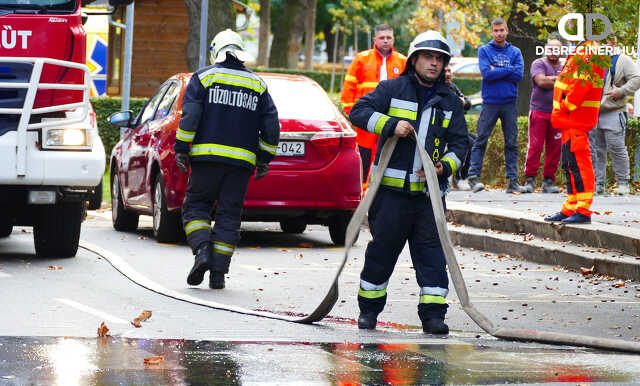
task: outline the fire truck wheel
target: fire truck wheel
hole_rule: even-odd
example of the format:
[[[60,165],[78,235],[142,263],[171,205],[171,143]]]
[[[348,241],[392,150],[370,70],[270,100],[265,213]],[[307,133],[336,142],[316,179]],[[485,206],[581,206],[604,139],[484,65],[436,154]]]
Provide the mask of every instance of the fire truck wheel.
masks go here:
[[[60,202],[54,205],[45,205],[41,207],[37,216],[34,226],[34,239],[36,254],[40,257],[74,257],[77,251],[82,221],[85,213],[84,207],[85,203],[81,201],[76,202]]]

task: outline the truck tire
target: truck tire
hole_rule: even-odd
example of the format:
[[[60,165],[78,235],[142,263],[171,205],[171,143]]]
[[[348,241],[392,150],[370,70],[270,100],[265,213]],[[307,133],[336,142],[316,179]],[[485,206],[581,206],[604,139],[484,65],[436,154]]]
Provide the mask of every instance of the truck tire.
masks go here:
[[[88,209],[91,210],[95,210],[100,209],[102,201],[103,189],[103,182],[101,181],[95,188],[94,194],[91,197],[88,202],[89,202]]]
[[[329,222],[329,231],[332,242],[337,246],[344,246],[346,239],[346,230],[352,215],[352,212],[347,212],[332,217]],[[358,240],[359,234],[355,238],[354,243]]]
[[[161,174],[159,172],[154,179],[152,196],[153,214],[153,233],[157,242],[170,243],[181,241],[186,238],[182,225],[181,211],[171,212],[167,210],[164,181]]]
[[[34,226],[34,243],[37,256],[42,257],[75,257],[78,248],[81,226],[85,211],[85,202],[61,202],[57,204],[42,206],[38,212]]]
[[[139,217],[137,213],[130,211],[125,208],[119,186],[119,180],[117,175],[117,171],[114,170],[111,175],[111,190],[112,212],[112,221],[114,229],[118,231],[124,231],[131,232],[137,230]]]
[[[296,234],[300,234],[304,232],[307,226],[306,222],[301,218],[292,218],[286,220],[280,221],[280,225],[281,229],[284,233]]]
[[[12,232],[13,226],[13,224],[7,220],[0,220],[0,238],[5,238],[10,236]]]

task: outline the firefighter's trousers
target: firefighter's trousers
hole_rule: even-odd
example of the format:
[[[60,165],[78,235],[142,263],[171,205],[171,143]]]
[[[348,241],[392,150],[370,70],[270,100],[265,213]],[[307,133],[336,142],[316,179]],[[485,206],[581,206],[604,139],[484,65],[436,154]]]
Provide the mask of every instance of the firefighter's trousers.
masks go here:
[[[379,314],[384,308],[387,297],[387,285],[397,260],[408,240],[412,261],[420,291],[418,313],[421,319],[430,318],[444,318],[448,306],[445,299],[448,293],[448,279],[444,252],[438,235],[431,203],[425,198],[424,194],[412,195],[382,187],[378,192],[369,211],[368,221],[373,238],[367,246],[364,266],[360,276],[360,287],[358,295],[358,301],[361,312]]]
[[[232,255],[240,238],[240,228],[242,209],[251,171],[245,168],[219,163],[206,163],[192,163],[188,185],[182,210],[183,216],[183,223],[188,242],[194,253],[202,243],[212,243],[214,254],[212,271],[227,273]],[[215,203],[215,225],[211,231],[211,214]]]
[[[591,216],[590,206],[593,200],[595,184],[595,179],[591,156],[588,133],[581,130],[573,129],[562,129],[562,166],[565,172],[567,184],[567,198],[563,204],[561,212],[570,217],[575,211],[586,216]]]

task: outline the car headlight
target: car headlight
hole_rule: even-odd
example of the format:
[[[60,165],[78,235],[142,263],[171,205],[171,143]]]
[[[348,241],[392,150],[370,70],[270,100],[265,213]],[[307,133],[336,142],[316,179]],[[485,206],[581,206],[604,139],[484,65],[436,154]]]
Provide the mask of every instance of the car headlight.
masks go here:
[[[92,145],[91,134],[88,129],[78,128],[53,128],[45,131],[43,142],[43,148],[48,149],[75,150],[90,150]]]

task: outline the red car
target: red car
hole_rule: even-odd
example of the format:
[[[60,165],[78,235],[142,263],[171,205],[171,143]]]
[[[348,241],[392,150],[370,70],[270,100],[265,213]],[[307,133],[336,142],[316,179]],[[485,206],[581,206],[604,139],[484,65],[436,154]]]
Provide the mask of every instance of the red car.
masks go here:
[[[266,177],[258,181],[250,180],[243,213],[243,221],[279,222],[283,231],[289,233],[302,233],[308,224],[328,225],[332,241],[339,246],[344,244],[346,226],[362,195],[360,160],[356,145],[356,135],[349,123],[318,84],[306,76],[261,74],[278,109],[281,127],[280,145]],[[181,220],[181,209],[189,175],[181,173],[175,163],[174,142],[182,112],[181,107],[183,93],[192,74],[177,74],[161,85],[134,120],[130,111],[114,113],[109,119],[113,125],[128,128],[113,150],[110,161],[113,227],[120,231],[131,231],[137,228],[139,214],[153,215],[153,234],[159,242],[175,241],[184,237]]]

